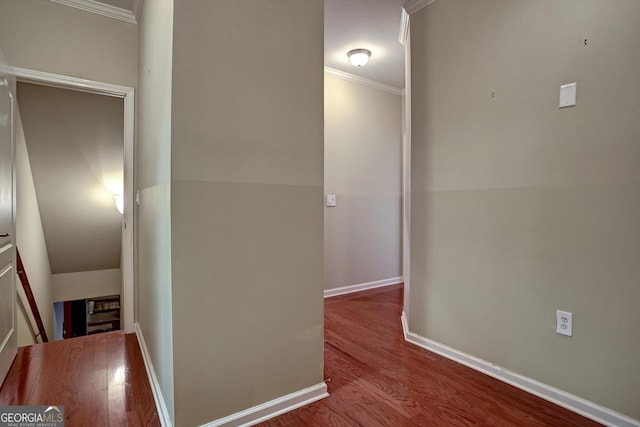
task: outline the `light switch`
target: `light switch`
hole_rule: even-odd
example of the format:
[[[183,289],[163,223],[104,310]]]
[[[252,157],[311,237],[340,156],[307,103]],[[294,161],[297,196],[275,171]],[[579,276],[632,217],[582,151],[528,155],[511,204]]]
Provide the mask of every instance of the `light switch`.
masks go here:
[[[562,85],[560,89],[560,93],[559,108],[563,108],[577,105],[576,104],[576,88],[577,82],[566,84],[567,85]]]
[[[329,207],[335,207],[336,205],[336,195],[327,195],[326,198],[326,206]]]

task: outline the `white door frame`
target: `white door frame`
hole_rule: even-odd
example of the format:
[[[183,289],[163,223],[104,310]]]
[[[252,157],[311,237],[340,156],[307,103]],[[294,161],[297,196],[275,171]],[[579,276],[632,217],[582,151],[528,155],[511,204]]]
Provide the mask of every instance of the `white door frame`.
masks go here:
[[[135,333],[134,322],[134,270],[133,266],[134,258],[134,185],[134,123],[135,113],[134,88],[44,72],[16,67],[11,67],[18,81],[33,83],[67,89],[121,98],[124,100],[124,202],[122,248],[123,252],[123,260],[122,273],[123,281],[122,310],[121,314],[124,318],[123,329],[126,333]]]
[[[402,10],[400,35],[399,39],[400,43],[404,45],[405,55],[405,87],[403,96],[404,108],[404,133],[402,143],[402,172],[403,204],[402,211],[403,251],[402,264],[403,268],[404,288],[403,310],[402,314],[403,324],[405,328],[405,335],[408,330],[408,323],[410,307],[411,273],[411,160],[411,137],[412,133],[411,108],[411,58],[410,35],[410,16],[405,5]]]

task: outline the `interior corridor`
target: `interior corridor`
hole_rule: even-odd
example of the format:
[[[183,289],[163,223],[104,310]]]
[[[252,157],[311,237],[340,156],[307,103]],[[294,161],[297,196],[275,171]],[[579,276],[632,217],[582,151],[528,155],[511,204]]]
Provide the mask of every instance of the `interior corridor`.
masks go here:
[[[599,424],[481,373],[405,342],[400,322],[403,288],[401,284],[325,299],[325,376],[328,380],[329,397],[265,422],[261,426],[447,426],[524,426],[589,427]],[[13,366],[0,392],[0,405],[64,405],[66,426],[160,426],[159,421],[136,335],[118,332],[100,334],[20,348]]]

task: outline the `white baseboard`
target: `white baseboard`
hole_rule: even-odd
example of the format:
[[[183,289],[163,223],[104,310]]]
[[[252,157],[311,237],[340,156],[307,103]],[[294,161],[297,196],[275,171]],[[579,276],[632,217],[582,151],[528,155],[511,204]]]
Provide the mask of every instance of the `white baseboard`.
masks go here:
[[[342,287],[324,290],[324,298],[327,298],[371,289],[397,284],[403,282],[403,277],[394,277],[392,278],[386,279],[365,283]]]
[[[221,426],[230,427],[238,427],[251,426],[275,417],[319,400],[328,396],[326,383],[324,382],[318,384],[281,397],[262,404],[203,425],[200,427],[217,427]]]
[[[484,360],[416,334],[409,331],[407,320],[403,310],[401,319],[405,340],[408,342],[476,370],[546,400],[607,426],[616,427],[640,427],[640,421],[567,392],[516,373]]]
[[[162,427],[172,427],[172,422],[169,416],[165,401],[152,363],[150,357],[142,331],[138,323],[135,323],[135,332],[138,339],[148,377],[152,391],[158,414]]]
[[[329,396],[325,382],[318,384],[281,397],[262,404],[203,425],[202,427],[235,426],[251,426]],[[172,427],[172,422],[169,416],[165,401],[143,336],[140,326],[136,322],[135,331],[140,347],[162,427]]]

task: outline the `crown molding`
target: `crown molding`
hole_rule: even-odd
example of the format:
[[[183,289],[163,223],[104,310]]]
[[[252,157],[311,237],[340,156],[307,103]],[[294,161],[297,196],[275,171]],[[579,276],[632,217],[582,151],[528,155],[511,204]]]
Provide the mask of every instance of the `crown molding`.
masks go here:
[[[140,18],[144,0],[134,0],[133,7],[133,13],[136,23],[139,23]]]
[[[131,11],[114,6],[109,5],[92,0],[49,0],[55,3],[66,5],[77,9],[115,19],[134,24],[138,24],[137,16]],[[134,4],[134,11],[139,12],[141,1],[137,0]]]
[[[62,88],[123,98],[133,95],[134,88],[130,87],[67,76],[18,67],[10,67],[10,72],[14,75],[21,81]]]
[[[402,7],[401,16],[401,25],[399,35],[399,42],[405,47],[409,36],[410,16],[406,9]]]
[[[394,86],[389,85],[369,79],[345,72],[328,67],[324,67],[325,74],[326,74],[339,79],[355,83],[375,89],[379,90],[396,95],[402,95],[403,89],[398,88]]]
[[[403,6],[404,10],[410,15],[411,15],[421,10],[427,6],[428,6],[436,1],[437,0],[410,0]]]

